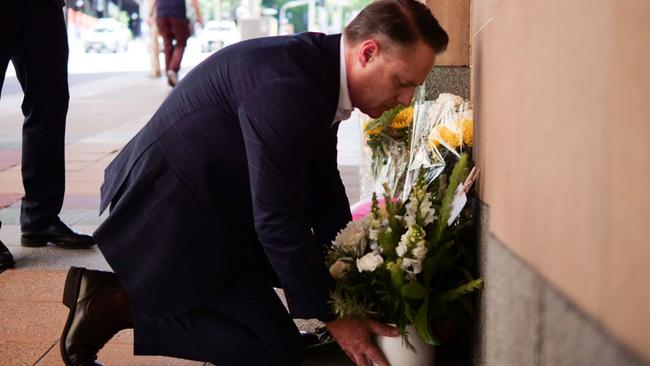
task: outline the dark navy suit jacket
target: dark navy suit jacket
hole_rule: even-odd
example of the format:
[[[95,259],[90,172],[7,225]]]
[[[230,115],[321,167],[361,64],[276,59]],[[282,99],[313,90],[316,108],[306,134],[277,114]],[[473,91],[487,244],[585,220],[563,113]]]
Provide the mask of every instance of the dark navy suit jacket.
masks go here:
[[[153,314],[174,314],[192,309],[242,275],[254,274],[262,281],[279,282],[287,295],[290,311],[295,318],[331,318],[327,303],[332,282],[323,260],[324,249],[351,218],[349,206],[337,167],[336,135],[338,124],[333,124],[339,93],[339,35],[304,34],[249,40],[221,50],[202,62],[180,82],[148,123],[125,147],[105,171],[100,211],[111,205],[111,213],[95,234],[99,247],[129,293],[134,304]]]

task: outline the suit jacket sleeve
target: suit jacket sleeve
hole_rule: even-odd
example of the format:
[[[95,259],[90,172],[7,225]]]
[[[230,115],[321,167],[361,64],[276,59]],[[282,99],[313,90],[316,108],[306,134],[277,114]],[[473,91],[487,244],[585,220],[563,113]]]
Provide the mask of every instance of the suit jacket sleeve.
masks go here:
[[[307,81],[279,80],[265,85],[250,93],[241,103],[238,112],[247,155],[255,228],[260,242],[284,289],[291,314],[300,318],[330,318],[328,302],[331,278],[324,262],[321,250],[312,233],[307,215],[307,200],[309,181],[309,166],[317,151],[327,117],[322,105],[324,99],[321,90]]]
[[[337,133],[339,124],[338,123],[329,128],[323,139],[316,158],[316,162],[311,168],[310,174],[309,219],[317,241],[322,247],[323,252],[329,248],[337,233],[351,220],[350,205],[339,173],[337,162]]]

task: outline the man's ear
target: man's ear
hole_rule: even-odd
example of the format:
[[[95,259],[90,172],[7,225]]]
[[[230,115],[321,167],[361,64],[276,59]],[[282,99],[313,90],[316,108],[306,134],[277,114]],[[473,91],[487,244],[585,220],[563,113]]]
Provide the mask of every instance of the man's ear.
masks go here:
[[[359,64],[364,68],[368,63],[373,61],[377,57],[379,50],[379,44],[374,40],[370,39],[365,41],[360,45],[359,50],[358,58]]]

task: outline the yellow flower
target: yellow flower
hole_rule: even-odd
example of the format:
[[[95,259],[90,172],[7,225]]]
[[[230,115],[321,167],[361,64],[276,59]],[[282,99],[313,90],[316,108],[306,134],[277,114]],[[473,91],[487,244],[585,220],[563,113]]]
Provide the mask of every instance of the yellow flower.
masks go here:
[[[373,129],[368,130],[368,125],[369,127],[370,123],[374,122],[374,120],[370,120],[366,122],[364,126],[364,131],[365,131],[367,135],[376,135],[380,134],[383,131],[384,127],[385,126],[381,126],[381,125]]]
[[[462,137],[463,144],[468,146],[472,146],[473,142],[473,119],[469,118],[467,118],[463,120],[463,127],[462,131],[463,139]]]
[[[409,107],[405,108],[398,113],[391,123],[391,127],[395,129],[402,129],[407,127],[411,125],[413,118],[413,107]]]
[[[428,138],[429,148],[438,147],[442,141],[451,148],[456,148],[461,144],[460,136],[450,128],[444,125],[437,125],[432,131]]]

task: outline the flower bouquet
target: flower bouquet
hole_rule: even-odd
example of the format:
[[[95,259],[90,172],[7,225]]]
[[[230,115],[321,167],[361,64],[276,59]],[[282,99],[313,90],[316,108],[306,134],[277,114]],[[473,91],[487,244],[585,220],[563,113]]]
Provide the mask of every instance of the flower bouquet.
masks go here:
[[[367,121],[363,129],[366,135],[366,142],[371,151],[371,160],[370,165],[372,178],[375,183],[374,191],[381,190],[384,184],[388,186],[394,196],[401,194],[403,187],[406,169],[409,159],[409,143],[410,129],[413,119],[413,107],[398,106],[384,113],[381,117]]]
[[[469,102],[458,96],[444,92],[434,101],[425,101],[425,91],[422,86],[416,92],[414,121],[412,125],[412,136],[410,140],[409,157],[402,198],[405,198],[416,179],[420,169],[424,169],[426,184],[433,182],[443,171],[450,172],[456,160],[458,160],[463,152],[467,152],[471,157],[471,149],[473,142],[473,124],[472,111]]]
[[[463,184],[469,174],[468,154],[462,154],[449,178],[430,185],[426,182],[424,169],[421,169],[406,201],[394,200],[387,186],[383,207],[380,208],[376,195],[372,196],[371,213],[361,220],[351,222],[337,235],[328,254],[328,264],[337,284],[331,295],[331,304],[338,317],[369,318],[396,325],[400,329],[405,345],[410,346],[406,331],[408,325],[413,325],[417,334],[429,345],[436,345],[440,343],[432,327],[433,322],[447,314],[453,304],[481,286],[482,280],[473,278],[465,261],[470,257],[466,238],[472,234],[471,210],[463,210],[464,203],[461,199],[472,183]]]

